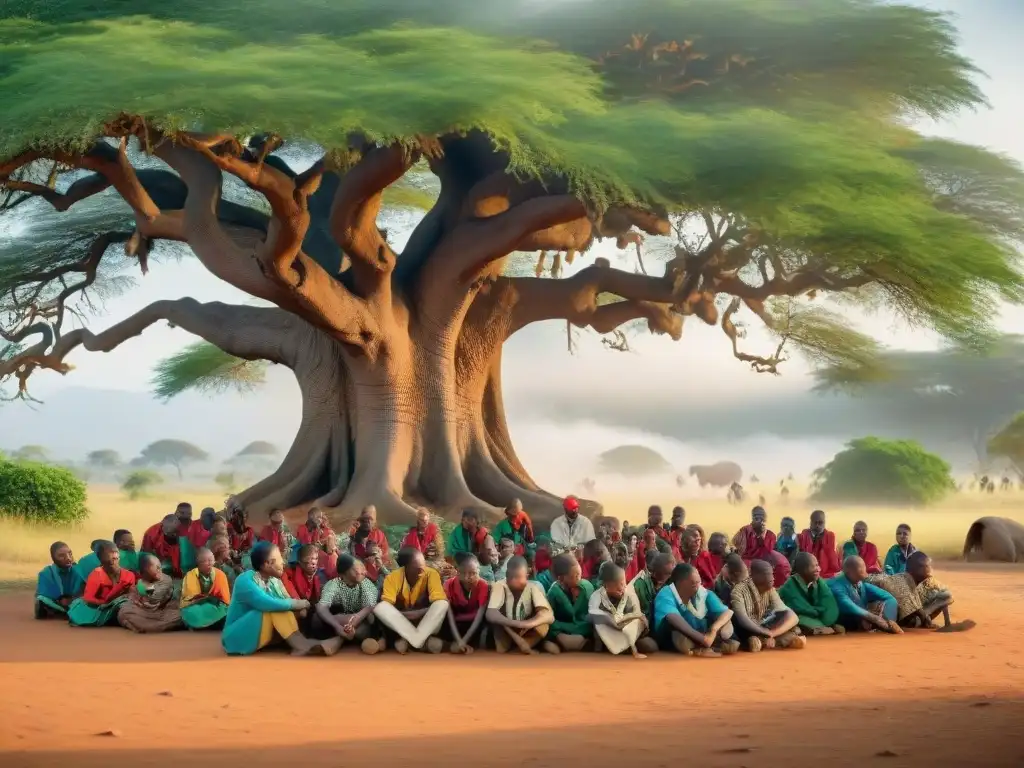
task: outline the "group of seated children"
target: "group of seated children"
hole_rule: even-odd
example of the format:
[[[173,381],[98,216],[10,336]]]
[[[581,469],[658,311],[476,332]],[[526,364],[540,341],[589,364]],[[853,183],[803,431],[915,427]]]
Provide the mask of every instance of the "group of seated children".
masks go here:
[[[850,539],[838,547],[820,509],[811,514],[809,527],[797,535],[792,518],[783,518],[780,536],[768,529],[765,509],[755,506],[749,523],[731,538],[714,532],[707,541],[700,525],[685,525],[685,511],[677,506],[666,528],[660,507],[650,507],[647,524],[634,529],[607,519],[596,528],[570,496],[547,536],[535,536],[531,519],[515,500],[492,532],[482,525],[475,511],[467,511],[445,541],[429,512],[422,508],[394,556],[370,506],[349,529],[345,553],[322,511],[314,507],[293,536],[276,510],[258,535],[248,525],[245,509],[229,502],[226,519],[209,507],[193,522],[191,505],[185,504],[146,531],[138,555],[131,532],[120,530],[76,564],[69,547],[59,541],[51,547],[52,564],[40,572],[35,605],[36,617],[64,616],[72,626],[120,625],[137,633],[220,629],[223,649],[230,654],[248,654],[281,641],[296,655],[334,654],[346,643],[357,643],[365,654],[375,654],[389,647],[402,654],[415,650],[468,654],[485,647],[532,654],[593,650],[641,657],[661,649],[704,658],[772,648],[804,648],[808,637],[866,630],[901,634],[907,628],[932,628],[939,613],[949,627],[952,595],[932,577],[930,557],[913,547],[909,525],[898,526],[897,541],[881,563],[864,522],[857,522]]]

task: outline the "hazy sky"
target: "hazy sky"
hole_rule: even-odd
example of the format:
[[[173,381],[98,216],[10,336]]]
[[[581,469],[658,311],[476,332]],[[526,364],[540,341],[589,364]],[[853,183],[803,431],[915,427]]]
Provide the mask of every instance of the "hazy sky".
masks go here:
[[[807,366],[797,358],[786,364],[780,377],[755,374],[733,358],[722,330],[695,322],[687,324],[683,340],[676,344],[664,337],[638,336],[631,353],[606,351],[593,334],[582,332],[576,356],[565,352],[564,323],[532,328],[514,337],[506,346],[505,388],[516,439],[539,447],[552,438],[530,419],[530,403],[546,393],[572,393],[577,397],[617,395],[671,405],[684,395],[718,402],[808,387]],[[993,108],[937,124],[923,125],[921,130],[993,148],[1024,162],[1024,109],[1020,105],[1024,84],[1024,62],[1019,41],[1024,29],[1024,0],[931,0],[920,4],[958,13],[964,51],[989,75],[982,85]],[[77,367],[68,377],[40,371],[31,380],[33,394],[45,400],[57,397],[70,386],[146,392],[152,364],[194,339],[183,332],[155,326],[107,355],[76,351],[69,360]],[[129,316],[154,300],[190,296],[202,301],[246,302],[251,298],[207,273],[194,259],[157,265],[129,294],[109,303],[107,315],[94,321],[98,328]],[[286,442],[290,424],[298,423],[298,392],[286,372],[272,374],[269,388],[249,398],[246,408],[253,416],[247,427],[256,439],[260,428],[274,432],[273,438]],[[903,327],[892,316],[852,317],[859,326],[894,347],[917,348],[932,346],[937,340],[924,333]],[[1024,310],[1006,311],[1001,324],[1006,331],[1024,330]],[[753,323],[746,344],[755,347],[764,340]],[[188,421],[186,403],[165,406],[181,410]],[[4,444],[18,444],[18,437],[7,435]],[[111,420],[131,418],[129,414],[111,414]],[[18,418],[28,429],[32,419]],[[601,438],[614,444],[615,436]]]

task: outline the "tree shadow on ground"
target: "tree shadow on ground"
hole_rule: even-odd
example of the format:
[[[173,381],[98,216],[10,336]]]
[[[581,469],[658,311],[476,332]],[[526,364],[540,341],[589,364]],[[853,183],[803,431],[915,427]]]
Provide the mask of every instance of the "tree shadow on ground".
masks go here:
[[[1024,720],[1024,699],[934,699],[889,706],[883,701],[860,700],[824,705],[790,705],[774,709],[764,706],[705,715],[694,701],[692,718],[666,719],[655,712],[641,723],[602,722],[602,699],[611,692],[596,687],[594,700],[594,726],[520,730],[510,721],[507,729],[396,738],[387,736],[388,717],[399,715],[390,705],[401,707],[406,700],[414,710],[429,703],[426,699],[396,699],[382,709],[380,734],[355,733],[334,740],[306,741],[297,733],[291,743],[260,745],[260,741],[283,739],[283,734],[241,729],[237,748],[159,745],[146,749],[122,748],[117,737],[97,735],[93,749],[61,751],[0,751],[0,765],[30,767],[69,764],[81,768],[104,768],[114,762],[137,766],[245,764],[249,768],[300,763],[307,767],[375,764],[433,766],[475,765],[496,768],[586,765],[590,768],[652,767],[690,764],[704,767],[771,766],[844,768],[864,765],[992,768],[1021,765],[1024,753],[1018,727]],[[538,698],[537,706],[551,706],[551,721],[558,722],[558,706],[547,691]],[[345,699],[327,705],[337,710],[338,731],[345,731]],[[472,713],[451,724],[453,728],[472,729]],[[201,730],[196,731],[195,741],[203,741]],[[493,706],[503,706],[499,695]]]

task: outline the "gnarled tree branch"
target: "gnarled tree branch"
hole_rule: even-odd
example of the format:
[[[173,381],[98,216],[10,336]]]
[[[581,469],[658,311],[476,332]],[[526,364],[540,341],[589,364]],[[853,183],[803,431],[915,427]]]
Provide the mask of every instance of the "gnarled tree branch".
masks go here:
[[[396,265],[396,256],[379,229],[376,222],[380,209],[383,191],[401,178],[418,159],[420,153],[398,143],[389,146],[365,148],[361,158],[342,178],[335,195],[330,218],[331,232],[339,246],[351,259],[354,284],[357,292],[365,296],[390,287],[390,276]]]
[[[42,333],[42,341],[0,365],[0,379],[13,375],[19,379],[22,392],[28,377],[34,369],[43,368],[66,374],[73,368],[64,358],[80,346],[91,352],[109,352],[155,323],[164,320],[202,338],[234,356],[250,360],[268,360],[293,367],[295,363],[294,335],[307,329],[302,320],[287,312],[278,309],[230,305],[217,302],[202,304],[189,297],[177,300],[155,302],[123,321],[97,334],[87,329],[77,329],[58,337],[49,325],[41,325],[28,328],[19,335],[23,338],[33,333]]]

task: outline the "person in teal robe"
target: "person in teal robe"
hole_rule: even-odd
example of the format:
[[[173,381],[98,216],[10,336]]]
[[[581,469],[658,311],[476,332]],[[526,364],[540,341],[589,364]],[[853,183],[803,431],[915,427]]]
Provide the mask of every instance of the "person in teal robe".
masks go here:
[[[38,573],[34,614],[36,619],[42,619],[54,617],[66,618],[68,607],[74,599],[81,596],[84,590],[85,581],[76,569],[72,551],[66,543],[58,541],[51,544],[50,551],[52,563]]]
[[[114,532],[113,540],[119,551],[121,567],[133,572],[137,577],[139,574],[139,554],[136,550],[133,535],[129,530],[124,529],[120,529]]]
[[[582,568],[571,553],[565,553],[554,558],[552,569],[556,580],[546,595],[555,619],[551,625],[545,647],[550,652],[582,650],[593,634],[593,625],[589,620],[589,604],[594,588],[589,581],[582,579]],[[546,646],[553,641],[558,644],[553,651]]]
[[[279,548],[268,542],[260,542],[251,550],[252,569],[243,573],[237,578],[221,636],[222,649],[230,655],[250,655],[271,643],[277,635],[292,649],[293,655],[307,655],[311,653],[334,654],[341,646],[341,638],[336,637],[330,640],[316,641],[305,637],[299,629],[295,612],[311,608],[308,601],[290,599],[281,580],[285,563]]]
[[[860,557],[847,557],[843,564],[843,573],[826,581],[835,596],[839,611],[839,623],[843,625],[847,631],[862,631],[879,630],[900,635],[902,631],[897,622],[898,612],[898,603],[895,597],[883,589],[867,581],[866,565]]]
[[[911,527],[905,523],[898,526],[896,532],[896,542],[888,551],[884,560],[883,569],[885,575],[896,575],[906,571],[909,557],[917,550],[911,540]]]
[[[93,540],[90,545],[90,550],[88,554],[75,564],[75,568],[83,582],[84,583],[92,572],[101,565],[98,553],[99,547],[107,540]]]

